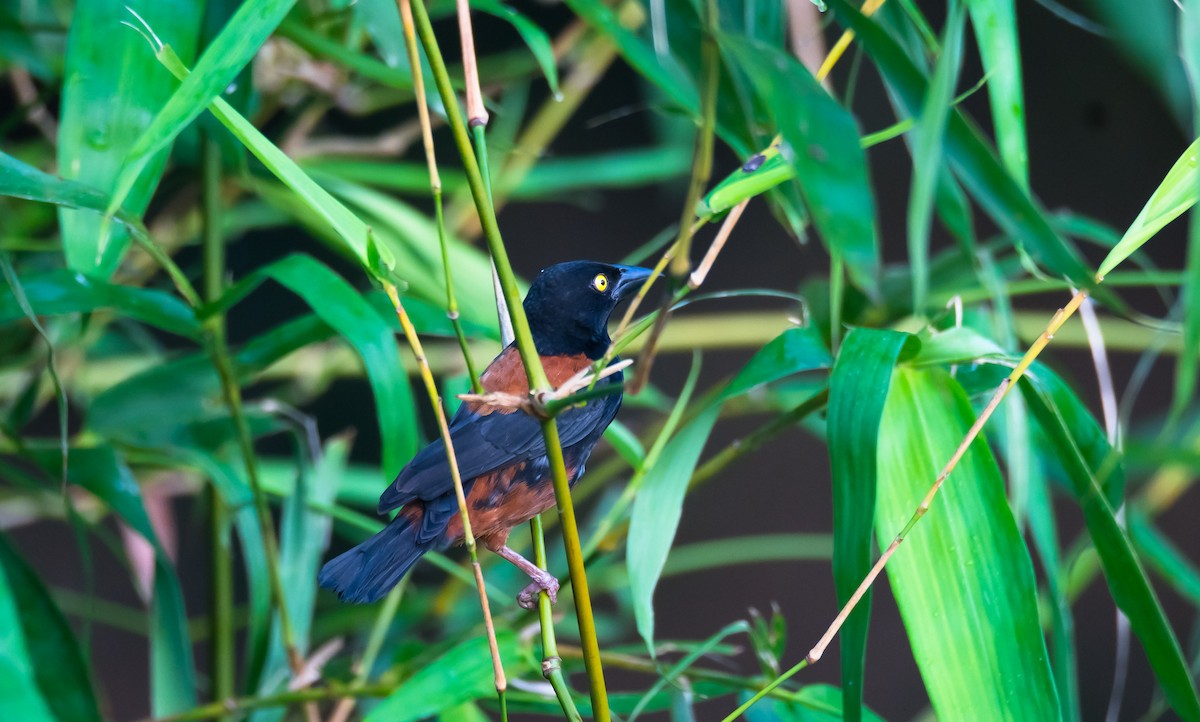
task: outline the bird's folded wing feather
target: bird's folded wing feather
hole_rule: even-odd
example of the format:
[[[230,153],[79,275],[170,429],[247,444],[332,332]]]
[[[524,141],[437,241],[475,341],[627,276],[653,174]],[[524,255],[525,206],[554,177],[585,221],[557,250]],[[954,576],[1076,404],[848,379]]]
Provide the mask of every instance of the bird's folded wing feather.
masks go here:
[[[472,410],[464,402],[450,424],[450,432],[461,478],[465,483],[487,472],[515,463],[545,456],[545,445],[540,421],[521,411],[502,413],[498,411],[482,414]],[[453,484],[443,442],[440,438],[420,451],[381,496],[377,511],[383,513],[415,500],[429,501],[453,491]],[[582,406],[572,408],[556,416],[562,447],[568,448],[581,441],[594,431],[604,429],[615,416],[621,404],[620,395],[596,398]]]

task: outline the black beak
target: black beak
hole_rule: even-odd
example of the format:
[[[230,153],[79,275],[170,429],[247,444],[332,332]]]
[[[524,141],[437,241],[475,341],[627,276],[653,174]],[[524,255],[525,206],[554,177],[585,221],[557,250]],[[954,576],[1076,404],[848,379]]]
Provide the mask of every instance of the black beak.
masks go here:
[[[619,301],[627,295],[636,294],[647,278],[657,275],[652,270],[640,267],[615,265],[621,272],[621,275],[613,291],[613,298]]]

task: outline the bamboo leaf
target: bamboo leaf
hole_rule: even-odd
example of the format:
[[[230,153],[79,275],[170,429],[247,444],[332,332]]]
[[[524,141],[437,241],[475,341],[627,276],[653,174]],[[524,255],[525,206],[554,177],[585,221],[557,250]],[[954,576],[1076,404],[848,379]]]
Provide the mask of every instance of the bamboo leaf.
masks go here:
[[[976,718],[983,710],[1002,712],[1005,719],[1058,720],[1059,707],[1039,623],[1033,567],[1008,505],[999,469],[985,442],[979,440],[968,449],[923,522],[912,529],[903,549],[888,564],[888,577],[934,709],[940,719]],[[958,383],[944,370],[903,368],[896,370],[880,427],[878,458],[885,475],[878,487],[876,526],[881,547],[891,542],[894,531],[901,529],[975,419],[968,400]]]
[[[720,405],[715,403],[685,426],[660,448],[661,439],[650,453],[656,459],[646,473],[633,505],[626,545],[626,560],[637,628],[653,657],[655,653],[653,595],[678,527],[688,482],[719,413]],[[663,434],[667,434],[689,401],[697,379],[700,365],[697,357]]]
[[[81,0],[75,6],[68,35],[61,116],[57,147],[58,168],[65,178],[81,181],[108,196],[115,188],[122,162],[150,125],[154,113],[167,101],[176,83],[158,69],[153,51],[137,33],[124,26],[132,11],[154,25],[164,40],[173,44],[185,59],[194,55],[203,13],[203,4],[178,0],[130,0],[124,3],[107,0]],[[69,268],[104,279],[113,273],[129,242],[124,228],[112,228],[108,244],[101,244],[102,217],[64,209],[59,214],[64,251]],[[116,204],[139,216],[146,209],[167,160],[165,150],[146,158],[143,176],[120,195],[128,201]]]
[[[33,568],[19,555],[4,536],[0,534],[0,578],[6,578],[11,601],[21,621],[17,628],[1,627],[22,633],[37,687],[57,722],[99,722],[101,718],[88,668],[80,647],[67,621]],[[22,716],[7,716],[14,713],[5,702],[0,702],[0,710],[10,719],[30,719]],[[6,699],[7,695],[0,693],[0,699]]]
[[[355,348],[363,362],[373,393],[380,425],[384,475],[390,479],[417,450],[417,424],[412,393],[402,366],[391,325],[343,279],[326,266],[310,257],[296,254],[286,257],[249,275],[228,291],[218,305],[221,309],[233,305],[269,277],[303,298],[321,320],[333,328]]]
[[[1200,175],[1197,171],[1197,155],[1200,151],[1200,139],[1196,139],[1184,152],[1172,167],[1129,228],[1101,264],[1096,277],[1101,280],[1157,233],[1162,228],[1195,204],[1200,193]]]
[[[924,314],[929,283],[928,261],[934,199],[942,169],[943,141],[947,119],[953,108],[953,101],[962,55],[962,38],[965,19],[965,7],[961,1],[952,0],[945,27],[941,53],[928,91],[924,99],[913,142],[913,170],[907,220],[909,265],[913,279],[913,311],[917,314]]]
[[[757,386],[775,381],[798,372],[827,368],[833,366],[833,360],[818,329],[814,326],[788,329],[762,347],[746,364],[724,389],[721,398],[728,399],[746,392]]]
[[[868,177],[866,160],[854,118],[831,98],[803,65],[782,51],[732,35],[722,35],[721,41],[752,81],[784,141],[781,153],[793,168],[814,224],[827,247],[842,256],[854,282],[873,297],[879,293],[879,249],[875,226],[875,210]]]
[[[548,83],[551,91],[556,97],[560,95],[556,62],[551,42],[548,34],[526,16],[497,0],[472,0],[471,7],[507,21],[519,34],[533,55]]]
[[[881,419],[895,367],[907,345],[916,341],[909,334],[888,330],[854,328],[846,337],[840,349],[831,375],[827,430],[833,489],[834,541],[832,563],[839,604],[845,603],[872,566],[871,543],[877,483],[876,455],[863,452],[879,445]],[[840,635],[843,707],[847,720],[861,720],[867,628],[870,617],[870,596],[866,596],[847,620]]]
[[[976,128],[957,110],[953,110],[947,121],[944,150],[961,182],[982,208],[1006,234],[1021,241],[1028,252],[1055,274],[1066,277],[1081,287],[1093,287],[1094,279],[1076,250],[1063,239],[1047,221],[1045,213],[1003,168]],[[901,107],[911,116],[917,116],[928,89],[928,82],[896,42],[879,25],[863,16],[843,0],[831,0],[831,6],[872,57]]]
[[[94,279],[64,269],[22,279],[22,285],[34,312],[41,317],[93,312],[102,309],[112,309],[127,317],[142,321],[152,326],[187,338],[198,339],[202,332],[190,307],[175,297],[157,290],[118,285]],[[0,296],[0,323],[6,323],[25,316],[10,292]]]
[[[296,194],[306,206],[332,230],[369,274],[377,266],[372,261],[372,248],[387,269],[395,267],[395,260],[388,249],[377,245],[371,235],[369,228],[342,204],[308,176],[299,166],[223,99],[216,97],[208,108],[215,117],[282,182]],[[159,49],[157,56],[160,62],[178,78],[186,78],[189,72],[169,44]]]
[[[1023,188],[1028,189],[1028,165],[1021,55],[1018,37],[1015,0],[966,0],[975,32],[987,81],[991,112],[1000,158],[1014,180]]]
[[[153,592],[150,613],[151,706],[154,716],[164,716],[196,706],[195,676],[183,597],[176,571],[160,542],[143,505],[138,484],[127,466],[111,447],[72,448],[70,452],[70,481],[88,490],[102,501],[134,531],[149,542],[155,553]],[[34,457],[40,466],[52,472],[62,467],[59,450],[34,451]]]
[[[332,523],[331,516],[314,510],[333,506],[350,450],[349,438],[343,436],[331,440],[314,466],[302,465],[293,491],[284,498],[280,535],[280,580],[288,591],[288,609],[296,645],[302,654],[308,654],[317,588],[313,583],[321,557],[327,545]],[[285,687],[290,673],[279,624],[272,625],[269,652],[258,692],[264,695]],[[256,722],[283,719],[285,710],[259,710],[250,718]]]
[[[459,644],[431,663],[420,669],[366,715],[365,722],[411,722],[463,703],[494,695],[491,658],[486,637],[475,637]],[[510,631],[498,630],[497,639],[502,659],[512,660],[517,652],[517,639]]]
[[[257,52],[268,37],[295,4],[295,0],[246,0],[238,8],[225,26],[200,57],[192,71],[183,77],[167,102],[157,112],[152,122],[144,129],[128,152],[116,180],[110,210],[124,206],[125,199],[152,158],[167,151],[178,134],[204,111],[230,84]],[[156,19],[143,17],[143,25],[155,38],[160,37]],[[146,77],[160,77],[165,75],[155,68],[149,68]],[[172,43],[172,37],[162,37],[163,42]]]
[[[0,712],[7,719],[35,722],[54,722],[55,718],[42,695],[37,684],[29,647],[25,638],[17,597],[4,569],[0,569]]]
[[[1062,386],[1043,370],[1036,368],[1021,381],[1021,390],[1040,425],[1056,449],[1084,515],[1088,533],[1097,552],[1113,599],[1129,619],[1132,630],[1141,643],[1157,679],[1172,707],[1184,720],[1200,720],[1200,698],[1178,641],[1170,627],[1161,605],[1139,561],[1132,544],[1116,519],[1110,491],[1105,490],[1100,479],[1104,473],[1103,467],[1085,453],[1085,448],[1075,437],[1076,428],[1063,410],[1075,405],[1062,391]]]

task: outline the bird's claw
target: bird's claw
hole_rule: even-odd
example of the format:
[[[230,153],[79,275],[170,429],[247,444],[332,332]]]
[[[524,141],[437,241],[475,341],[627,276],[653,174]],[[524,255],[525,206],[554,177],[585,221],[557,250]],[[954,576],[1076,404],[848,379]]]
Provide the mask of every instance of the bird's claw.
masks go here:
[[[557,579],[547,574],[542,578],[537,578],[517,595],[518,604],[523,608],[531,610],[537,608],[540,592],[545,591],[551,603],[556,603],[560,585]]]

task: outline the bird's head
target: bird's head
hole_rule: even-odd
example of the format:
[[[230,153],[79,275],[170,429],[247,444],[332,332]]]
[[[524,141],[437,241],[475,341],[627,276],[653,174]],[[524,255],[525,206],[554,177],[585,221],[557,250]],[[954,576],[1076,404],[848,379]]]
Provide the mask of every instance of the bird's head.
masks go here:
[[[533,281],[523,305],[528,318],[538,352],[543,355],[576,354],[582,353],[593,359],[602,357],[610,342],[607,326],[614,308],[625,297],[634,295],[645,280],[654,274],[649,269],[587,261],[573,261],[545,268]]]

